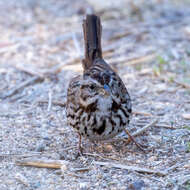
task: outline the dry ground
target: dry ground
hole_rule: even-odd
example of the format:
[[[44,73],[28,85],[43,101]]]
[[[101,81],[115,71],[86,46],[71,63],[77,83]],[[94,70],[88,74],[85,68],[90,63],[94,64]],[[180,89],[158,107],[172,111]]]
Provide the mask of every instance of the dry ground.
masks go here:
[[[12,0],[6,1],[0,0],[0,7],[0,131],[0,190],[31,189],[48,190],[77,189],[85,190],[90,189],[105,189],[118,190],[133,189],[137,190],[144,189],[190,189],[190,54],[190,5],[188,1],[163,1],[159,0],[143,1],[119,1],[113,5],[97,3],[93,1],[77,0],[64,1],[46,0],[24,0],[20,1]],[[157,123],[135,138],[138,142],[148,146],[145,153],[138,149],[134,144],[121,141],[113,143],[99,143],[94,145],[87,140],[83,140],[83,145],[85,149],[85,155],[77,158],[77,134],[66,125],[65,110],[66,92],[68,83],[71,78],[82,71],[80,60],[82,59],[83,53],[82,20],[86,12],[90,12],[94,10],[101,16],[103,28],[103,43],[104,57],[118,72],[124,81],[131,95],[134,113],[129,129],[132,133],[158,118]],[[53,166],[59,168],[61,163],[61,169],[53,169],[19,166],[18,161],[24,162],[26,159],[32,161],[53,161],[59,164]],[[126,138],[126,134],[121,134],[120,138]]]

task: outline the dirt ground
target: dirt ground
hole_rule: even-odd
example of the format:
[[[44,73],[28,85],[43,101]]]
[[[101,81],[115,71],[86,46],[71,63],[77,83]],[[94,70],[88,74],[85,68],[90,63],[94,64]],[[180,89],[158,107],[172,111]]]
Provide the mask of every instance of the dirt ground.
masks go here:
[[[180,190],[190,190],[190,185],[190,44],[190,1],[142,0],[137,1],[123,0],[116,1],[70,0],[63,1],[59,0],[10,0],[6,1],[0,0],[0,152],[0,190],[58,190],[69,189],[92,190],[97,189],[124,190],[128,189],[135,190],[171,189]],[[65,107],[67,87],[70,79],[74,76],[82,73],[81,60],[83,56],[83,46],[82,21],[87,13],[96,12],[101,18],[103,27],[103,53],[105,60],[115,68],[125,83],[132,99],[133,109],[133,116],[128,129],[133,134],[149,124],[154,123],[142,133],[134,138],[145,147],[146,152],[139,150],[134,143],[126,144],[127,135],[122,134],[111,142],[93,144],[87,140],[83,138],[84,156],[77,157],[78,136],[74,130],[67,126],[65,114]],[[33,166],[24,166],[28,164]]]

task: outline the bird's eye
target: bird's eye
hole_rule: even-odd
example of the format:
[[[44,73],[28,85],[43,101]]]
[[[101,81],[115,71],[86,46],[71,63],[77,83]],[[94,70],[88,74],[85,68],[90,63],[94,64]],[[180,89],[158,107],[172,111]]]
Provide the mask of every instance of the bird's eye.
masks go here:
[[[89,86],[90,90],[94,90],[95,89],[95,85],[93,84],[92,84]]]

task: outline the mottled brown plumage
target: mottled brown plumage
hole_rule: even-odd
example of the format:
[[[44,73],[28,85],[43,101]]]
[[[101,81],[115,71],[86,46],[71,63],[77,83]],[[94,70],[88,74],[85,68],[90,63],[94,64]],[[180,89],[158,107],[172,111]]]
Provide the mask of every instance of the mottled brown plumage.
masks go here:
[[[68,124],[74,128],[81,135],[91,140],[102,140],[109,139],[115,136],[128,126],[132,110],[131,102],[130,97],[124,84],[120,78],[114,70],[104,61],[102,56],[101,39],[101,25],[99,17],[92,15],[87,15],[86,20],[83,21],[83,27],[85,47],[85,57],[83,61],[83,67],[84,71],[82,76],[78,76],[72,79],[70,83],[68,88],[67,99],[67,109],[66,107]]]

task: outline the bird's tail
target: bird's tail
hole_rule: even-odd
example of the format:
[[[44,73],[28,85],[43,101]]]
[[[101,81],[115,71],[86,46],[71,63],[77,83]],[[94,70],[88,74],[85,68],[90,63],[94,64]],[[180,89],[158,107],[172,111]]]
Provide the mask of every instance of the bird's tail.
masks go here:
[[[93,63],[95,59],[100,58],[102,58],[101,38],[101,24],[100,19],[98,16],[94,15],[87,15],[85,20],[83,22],[84,44],[85,42],[85,57],[83,61],[83,66],[84,70],[88,69]]]

